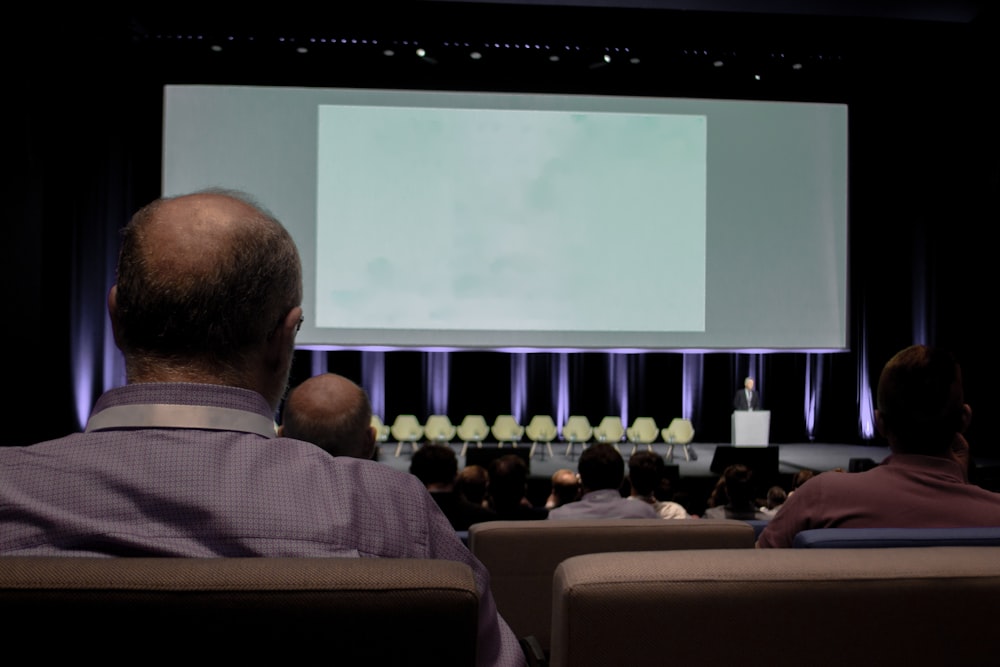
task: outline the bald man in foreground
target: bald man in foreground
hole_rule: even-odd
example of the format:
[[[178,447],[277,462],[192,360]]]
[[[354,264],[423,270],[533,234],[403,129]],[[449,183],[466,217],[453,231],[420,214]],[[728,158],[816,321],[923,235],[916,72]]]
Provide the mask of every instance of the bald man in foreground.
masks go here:
[[[279,435],[313,443],[334,456],[346,456],[365,459],[373,459],[376,445],[376,435],[371,423],[372,412],[369,397],[362,387],[345,377],[331,372],[308,378],[290,392],[285,402]]]
[[[0,447],[0,555],[210,557],[296,556],[449,559],[470,565],[480,594],[477,665],[524,665],[525,659],[515,636],[497,612],[486,569],[467,549],[418,479],[374,461],[330,456],[310,443],[275,436],[274,417],[287,385],[302,309],[301,263],[293,239],[276,219],[244,196],[232,192],[210,191],[156,201],[136,213],[124,230],[115,286],[109,292],[108,307],[116,342],[124,356],[128,384],[105,392],[96,403],[84,432],[26,447]]]

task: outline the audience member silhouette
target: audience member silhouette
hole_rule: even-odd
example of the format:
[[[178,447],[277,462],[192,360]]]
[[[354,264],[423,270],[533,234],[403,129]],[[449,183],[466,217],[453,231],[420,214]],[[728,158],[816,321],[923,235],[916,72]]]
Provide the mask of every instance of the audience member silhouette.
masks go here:
[[[624,481],[625,466],[623,458],[616,447],[608,443],[596,443],[589,446],[581,453],[578,463],[578,467],[581,483],[581,498],[549,511],[549,520],[574,519],[618,518],[658,518],[658,515],[650,504],[631,501],[621,496],[620,489]]]
[[[690,518],[688,513],[684,507],[678,503],[671,501],[662,501],[657,499],[656,492],[661,486],[666,474],[666,466],[662,457],[654,452],[646,451],[641,451],[631,455],[628,466],[629,470],[628,480],[630,485],[630,500],[644,502],[652,506],[660,517],[666,519],[685,519]]]
[[[371,424],[372,409],[368,396],[364,389],[345,377],[330,372],[307,379],[292,390],[285,401],[279,435],[313,443],[334,456],[348,456],[372,460],[376,449],[376,433]]]
[[[422,482],[455,530],[467,530],[472,524],[497,519],[496,514],[491,510],[468,500],[455,490],[455,484],[458,473],[457,455],[449,445],[427,444],[412,454],[409,472]]]
[[[968,482],[969,446],[963,435],[971,419],[971,410],[964,400],[961,369],[954,357],[944,350],[916,344],[897,353],[885,364],[877,384],[875,421],[878,431],[888,440],[890,455],[880,464],[864,472],[821,473],[793,493],[759,536],[758,547],[790,547],[797,532],[809,528],[839,527],[852,528],[888,527],[908,528],[1000,526],[1000,494]]]
[[[548,509],[556,508],[579,499],[580,487],[580,482],[578,473],[571,469],[565,467],[554,472],[551,477],[551,486],[550,493],[544,506]]]
[[[792,479],[791,488],[788,492],[789,496],[793,493],[806,482],[815,476],[816,472],[810,469],[801,469],[794,474]]]
[[[350,457],[332,457],[310,443],[276,436],[275,416],[288,384],[297,333],[303,320],[301,263],[292,237],[276,219],[244,195],[220,190],[156,200],[136,213],[123,231],[116,280],[106,299],[115,341],[124,355],[126,385],[109,390],[98,399],[84,432],[26,447],[0,447],[0,554],[9,555],[206,557],[299,556],[449,559],[472,566],[480,596],[477,653],[478,665],[523,665],[526,660],[515,636],[497,612],[485,567],[474,558],[416,478],[378,462]]]
[[[726,468],[722,476],[727,502],[720,506],[709,507],[704,514],[705,518],[720,518],[746,520],[766,520],[771,517],[759,510],[755,501],[755,491],[752,481],[752,470],[743,464],[732,464]]]
[[[787,492],[780,486],[776,485],[769,488],[767,493],[765,506],[759,509],[761,512],[771,517],[775,514],[787,498]]]
[[[489,473],[485,467],[474,464],[465,466],[458,474],[455,484],[455,490],[468,501],[481,506],[487,506],[488,502],[487,498],[489,483]]]
[[[495,459],[491,464],[489,472],[490,484],[489,490],[490,506],[500,520],[537,520],[547,518],[549,511],[542,507],[533,507],[526,496],[527,489],[528,465],[521,456],[510,454]]]

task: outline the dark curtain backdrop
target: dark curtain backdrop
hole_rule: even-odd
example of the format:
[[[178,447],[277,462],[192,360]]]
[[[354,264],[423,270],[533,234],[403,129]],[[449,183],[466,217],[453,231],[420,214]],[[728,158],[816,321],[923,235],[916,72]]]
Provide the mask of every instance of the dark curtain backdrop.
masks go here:
[[[1000,457],[1000,433],[992,413],[1000,397],[993,329],[994,230],[998,222],[998,132],[992,96],[996,87],[996,19],[966,25],[866,23],[858,28],[839,26],[835,38],[852,61],[841,84],[850,109],[850,351],[811,359],[804,354],[705,353],[693,413],[700,442],[727,442],[732,395],[753,362],[772,421],[772,442],[805,442],[809,437],[806,413],[807,377],[820,378],[812,437],[819,442],[861,442],[862,399],[873,391],[879,368],[894,352],[916,341],[952,348],[964,366],[967,396],[975,414],[969,437],[976,455]],[[78,397],[101,392],[106,377],[116,373],[105,325],[104,302],[112,277],[117,231],[135,209],[159,195],[160,90],[164,81],[201,81],[197,59],[159,58],[136,46],[145,32],[132,16],[109,11],[104,15],[63,15],[56,26],[30,11],[18,36],[4,44],[14,72],[4,111],[8,139],[4,185],[8,212],[5,272],[9,426],[4,445],[25,445],[78,430]],[[450,355],[447,411],[454,421],[471,412],[491,416],[511,411],[511,357],[501,352],[454,352]],[[666,420],[682,412],[684,354],[653,352],[626,358],[629,413]],[[616,410],[613,370],[604,353],[566,354],[570,410],[595,420]],[[426,415],[428,403],[423,352],[402,351],[385,353],[385,413]],[[443,85],[517,88],[517,72],[494,71],[495,81],[470,81],[440,73],[369,81],[363,63],[323,82],[332,85]],[[553,387],[554,354],[526,354],[526,413],[557,413]],[[214,83],[298,83],[296,72],[231,60],[208,76]],[[326,352],[326,367],[362,381],[361,351]],[[595,92],[650,94],[650,82],[604,83]],[[313,373],[313,352],[301,352],[293,370],[293,385]],[[536,74],[521,79],[525,88],[561,88],[568,84]],[[95,368],[88,383],[76,385],[74,369],[83,363]],[[735,32],[732,18],[718,17],[716,35]],[[575,31],[594,32],[598,26],[569,21]],[[616,25],[621,35],[628,35],[628,18]],[[635,24],[637,36],[651,29]]]

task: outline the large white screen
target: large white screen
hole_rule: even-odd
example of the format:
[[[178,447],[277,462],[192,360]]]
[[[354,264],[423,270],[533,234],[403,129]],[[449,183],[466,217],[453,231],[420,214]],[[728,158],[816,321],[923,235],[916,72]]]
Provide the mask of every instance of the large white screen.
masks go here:
[[[168,86],[165,91],[163,190],[168,195],[214,186],[238,188],[253,194],[293,231],[304,261],[306,322],[299,339],[303,345],[407,347],[710,349],[844,349],[846,345],[847,280],[847,108],[836,104],[407,91],[196,86]]]

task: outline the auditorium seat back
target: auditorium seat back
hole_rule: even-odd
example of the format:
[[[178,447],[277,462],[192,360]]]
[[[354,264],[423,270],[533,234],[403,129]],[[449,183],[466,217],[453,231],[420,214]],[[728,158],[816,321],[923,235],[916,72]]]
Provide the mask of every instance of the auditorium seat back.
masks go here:
[[[1000,546],[1000,527],[960,527],[958,528],[826,528],[810,529],[799,532],[793,540],[793,548],[880,548],[922,546]]]
[[[5,651],[12,659],[26,650],[49,661],[75,662],[90,654],[102,664],[132,664],[146,660],[167,664],[242,664],[314,664],[322,662],[356,665],[469,665],[474,662],[478,617],[478,593],[470,566],[445,560],[332,558],[140,558],[0,557],[0,614],[4,619]]]
[[[704,667],[778,667],[864,665],[905,665],[909,667],[996,665],[1000,650],[995,611],[1000,594],[1000,547],[916,547],[883,549],[793,549],[703,550],[592,554],[569,558],[555,570],[551,657],[551,667],[593,667],[611,665],[698,665]]]
[[[646,551],[676,549],[733,548],[745,550],[754,548],[754,530],[747,522],[732,520],[599,519],[595,520],[522,521],[496,521],[474,524],[469,531],[469,546],[472,552],[489,570],[498,609],[518,637],[533,636],[546,651],[549,645],[552,603],[552,578],[558,564],[571,556],[608,551]]]

